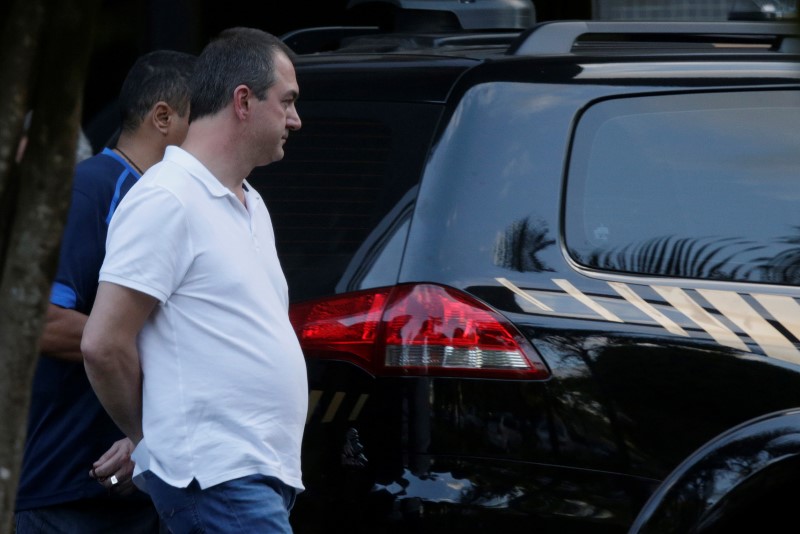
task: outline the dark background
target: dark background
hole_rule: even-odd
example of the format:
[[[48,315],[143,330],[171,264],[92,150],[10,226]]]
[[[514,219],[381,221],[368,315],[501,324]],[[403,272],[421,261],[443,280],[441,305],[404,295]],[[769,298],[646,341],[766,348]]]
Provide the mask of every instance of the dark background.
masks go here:
[[[358,17],[355,11],[345,9],[349,0],[233,0],[104,0],[99,15],[85,92],[83,116],[83,127],[95,150],[99,150],[113,133],[113,126],[117,121],[117,113],[114,102],[127,70],[138,56],[149,51],[162,48],[198,53],[209,39],[225,28],[235,26],[257,27],[279,36],[290,31],[306,27],[364,24],[368,22]],[[591,0],[534,0],[538,21],[557,19],[589,19]]]

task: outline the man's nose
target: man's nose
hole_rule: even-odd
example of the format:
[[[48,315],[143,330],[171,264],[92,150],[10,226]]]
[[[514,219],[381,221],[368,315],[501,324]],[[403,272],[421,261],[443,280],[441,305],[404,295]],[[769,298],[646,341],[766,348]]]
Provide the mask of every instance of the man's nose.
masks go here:
[[[302,122],[296,109],[293,105],[290,110],[289,114],[287,118],[287,125],[288,129],[293,130],[299,130],[302,126]]]

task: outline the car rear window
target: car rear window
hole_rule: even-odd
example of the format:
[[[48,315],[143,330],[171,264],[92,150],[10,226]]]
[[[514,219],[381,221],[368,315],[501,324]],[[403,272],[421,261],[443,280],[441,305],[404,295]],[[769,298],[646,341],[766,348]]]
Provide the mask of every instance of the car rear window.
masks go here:
[[[565,202],[566,243],[571,256],[583,266],[627,273],[796,285],[800,284],[800,150],[800,91],[750,91],[742,92],[663,95],[616,99],[596,103],[583,114],[576,128],[569,166]]]
[[[408,201],[409,191],[415,190],[440,108],[432,105],[372,103],[302,102],[297,103],[303,128],[290,134],[283,160],[254,170],[247,181],[262,194],[272,219],[278,252],[289,286],[291,300],[296,301],[325,296],[364,286],[395,283],[399,268],[398,238],[389,239],[378,235],[387,228],[403,228],[385,221],[397,212],[396,204]],[[390,260],[382,253],[385,249],[392,252]]]

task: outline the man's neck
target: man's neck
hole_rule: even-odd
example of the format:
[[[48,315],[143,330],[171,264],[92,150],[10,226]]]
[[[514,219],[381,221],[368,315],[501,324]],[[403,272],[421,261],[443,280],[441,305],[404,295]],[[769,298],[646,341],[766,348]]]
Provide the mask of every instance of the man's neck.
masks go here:
[[[222,184],[233,192],[243,201],[243,193],[242,184],[252,169],[241,152],[240,147],[234,140],[236,136],[230,135],[225,130],[231,125],[226,125],[224,120],[219,120],[218,116],[195,121],[190,125],[188,135],[181,147],[200,161]]]
[[[145,172],[153,165],[163,158],[163,147],[159,151],[157,147],[151,147],[144,141],[140,140],[135,137],[130,135],[122,134],[119,139],[115,147],[120,154],[135,168],[141,173]]]

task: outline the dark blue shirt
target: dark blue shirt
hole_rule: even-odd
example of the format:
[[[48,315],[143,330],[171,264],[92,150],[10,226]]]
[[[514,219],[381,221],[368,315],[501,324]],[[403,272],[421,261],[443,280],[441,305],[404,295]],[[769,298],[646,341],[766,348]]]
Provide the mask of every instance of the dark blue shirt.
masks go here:
[[[90,385],[82,362],[71,362],[41,355],[34,376],[26,443],[16,503],[17,511],[84,499],[106,497],[107,491],[88,475],[93,463],[116,441],[124,437],[102,407]],[[101,153],[79,163],[75,169],[71,204],[62,239],[58,268],[50,299],[54,305],[89,314],[96,295],[99,273],[104,257],[108,224],[120,200],[139,178],[139,174],[113,151],[106,149]]]

